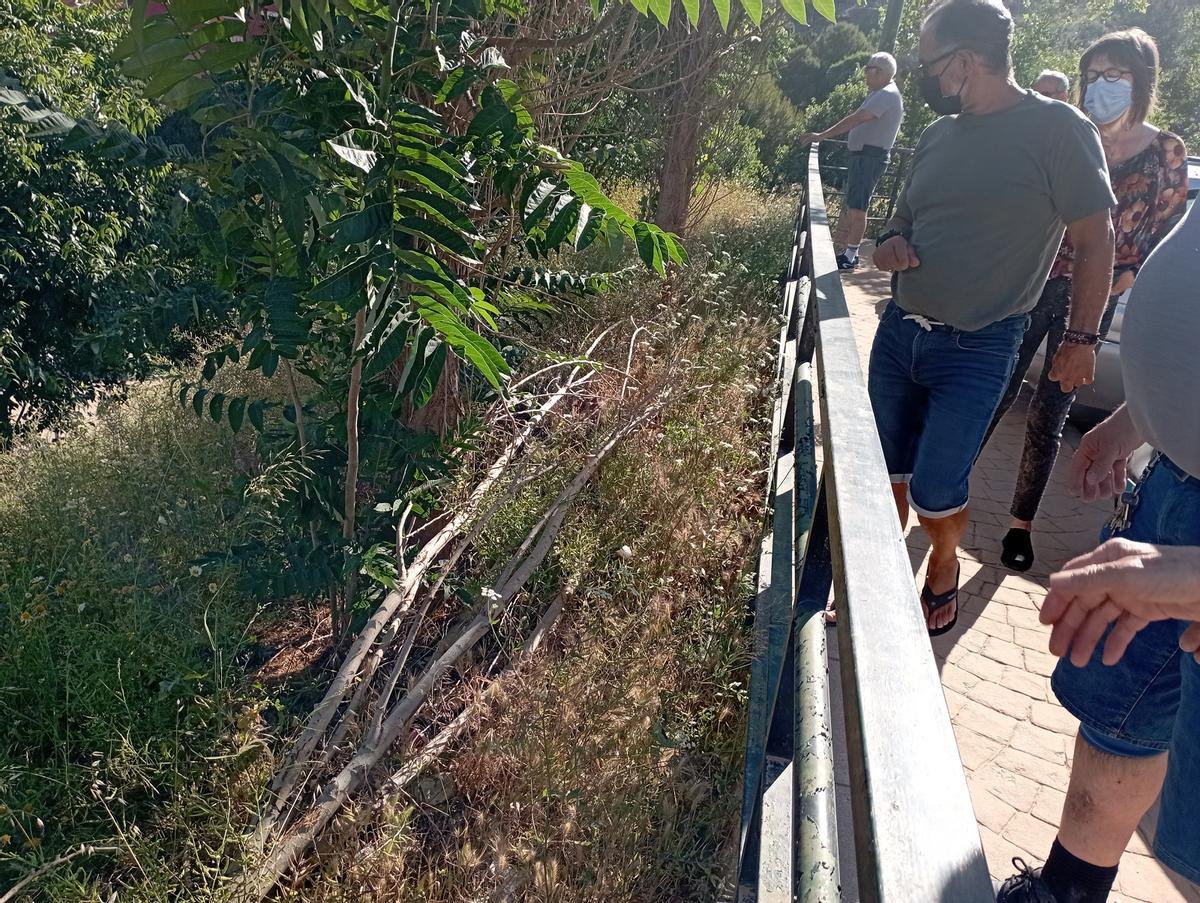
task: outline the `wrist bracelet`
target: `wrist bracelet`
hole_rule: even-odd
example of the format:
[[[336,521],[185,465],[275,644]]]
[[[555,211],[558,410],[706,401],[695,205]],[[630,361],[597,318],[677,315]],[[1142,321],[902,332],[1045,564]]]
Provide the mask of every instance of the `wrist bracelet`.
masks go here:
[[[878,247],[891,238],[899,236],[905,238],[906,241],[909,240],[909,235],[902,231],[897,229],[891,229],[877,236],[875,240],[876,247]]]
[[[1087,346],[1093,346],[1098,344],[1100,340],[1099,335],[1070,329],[1064,331],[1063,339],[1064,343]]]

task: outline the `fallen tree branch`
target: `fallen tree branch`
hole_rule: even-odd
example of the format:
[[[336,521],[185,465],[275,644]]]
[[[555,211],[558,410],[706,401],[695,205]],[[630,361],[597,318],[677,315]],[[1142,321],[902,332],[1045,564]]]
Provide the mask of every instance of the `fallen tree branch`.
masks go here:
[[[488,633],[495,621],[547,556],[570,508],[605,459],[621,441],[659,411],[670,393],[665,389],[639,413],[611,430],[605,440],[592,452],[576,475],[561,489],[545,515],[530,532],[489,590],[485,591],[482,608],[455,639],[433,659],[403,697],[388,710],[377,733],[374,729],[340,771],[324,785],[313,807],[299,815],[297,821],[303,826],[276,845],[256,872],[246,875],[240,885],[245,899],[262,900],[286,872],[294,868],[391,747],[446,673]]]
[[[275,775],[270,786],[271,797],[252,837],[253,848],[262,850],[279,823],[304,775],[310,771],[313,755],[366,662],[371,650],[387,625],[409,611],[427,572],[440,555],[475,517],[485,498],[544,419],[581,383],[591,378],[591,372],[579,378],[581,367],[576,367],[553,395],[532,413],[524,427],[488,469],[460,510],[424,545],[404,571],[399,586],[390,591],[356,637],[325,695],[310,714],[286,763]],[[584,356],[590,355],[607,333],[607,329],[591,345]]]

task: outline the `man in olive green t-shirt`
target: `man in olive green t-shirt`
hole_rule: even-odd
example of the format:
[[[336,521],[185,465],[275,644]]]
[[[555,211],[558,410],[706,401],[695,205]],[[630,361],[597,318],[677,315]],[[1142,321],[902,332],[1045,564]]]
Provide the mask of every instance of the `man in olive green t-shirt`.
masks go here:
[[[882,319],[873,344],[869,373],[870,396],[902,523],[912,507],[931,538],[931,554],[921,598],[931,635],[947,632],[957,620],[958,546],[966,527],[970,470],[1013,368],[1024,331],[1066,229],[1077,252],[1073,300],[1066,340],[1054,360],[1051,376],[1066,392],[1093,381],[1098,325],[1109,294],[1114,241],[1108,208],[1115,202],[1097,129],[1079,111],[1017,87],[1011,73],[1012,18],[996,0],[945,0],[923,22],[919,46],[921,89],[926,102],[942,116],[923,132],[890,232],[881,237],[873,259],[880,269],[896,273],[894,298]]]

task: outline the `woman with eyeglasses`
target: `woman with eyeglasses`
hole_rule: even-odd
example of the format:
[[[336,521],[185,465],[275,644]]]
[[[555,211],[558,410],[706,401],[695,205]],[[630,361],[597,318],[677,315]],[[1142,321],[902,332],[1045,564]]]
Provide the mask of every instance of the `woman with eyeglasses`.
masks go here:
[[[1139,27],[1105,35],[1088,48],[1080,62],[1080,105],[1099,129],[1117,204],[1111,213],[1116,237],[1113,281],[1110,299],[1100,326],[1100,339],[1108,332],[1119,296],[1132,285],[1135,275],[1148,254],[1184,215],[1187,192],[1187,154],[1183,142],[1175,135],[1158,129],[1146,120],[1154,105],[1160,59],[1154,39]],[[1076,393],[1063,391],[1048,375],[1057,347],[1072,339],[1066,328],[1071,296],[1074,249],[1065,238],[1023,340],[1012,379],[992,422],[988,437],[1016,398],[1033,357],[1044,338],[1047,342],[1045,362],[1028,409],[1024,447],[1011,509],[1012,525],[1002,542],[1001,562],[1015,571],[1027,571],[1034,563],[1031,529],[1060,446],[1063,427]]]

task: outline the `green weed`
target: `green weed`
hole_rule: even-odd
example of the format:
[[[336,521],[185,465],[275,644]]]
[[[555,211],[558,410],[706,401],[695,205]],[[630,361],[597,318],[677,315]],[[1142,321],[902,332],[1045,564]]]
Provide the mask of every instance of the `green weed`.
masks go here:
[[[240,525],[229,516],[228,490],[246,450],[226,429],[199,421],[178,406],[168,385],[153,382],[136,390],[128,401],[101,411],[94,426],[78,430],[60,444],[28,439],[0,457],[0,886],[80,842],[116,844],[125,854],[77,859],[41,882],[39,899],[70,901],[103,899],[120,886],[123,900],[178,899],[213,883],[212,864],[236,835],[228,821],[262,748],[255,728],[260,701],[246,696],[241,680],[256,609],[232,589],[232,574],[192,563],[212,547],[234,541]]]

